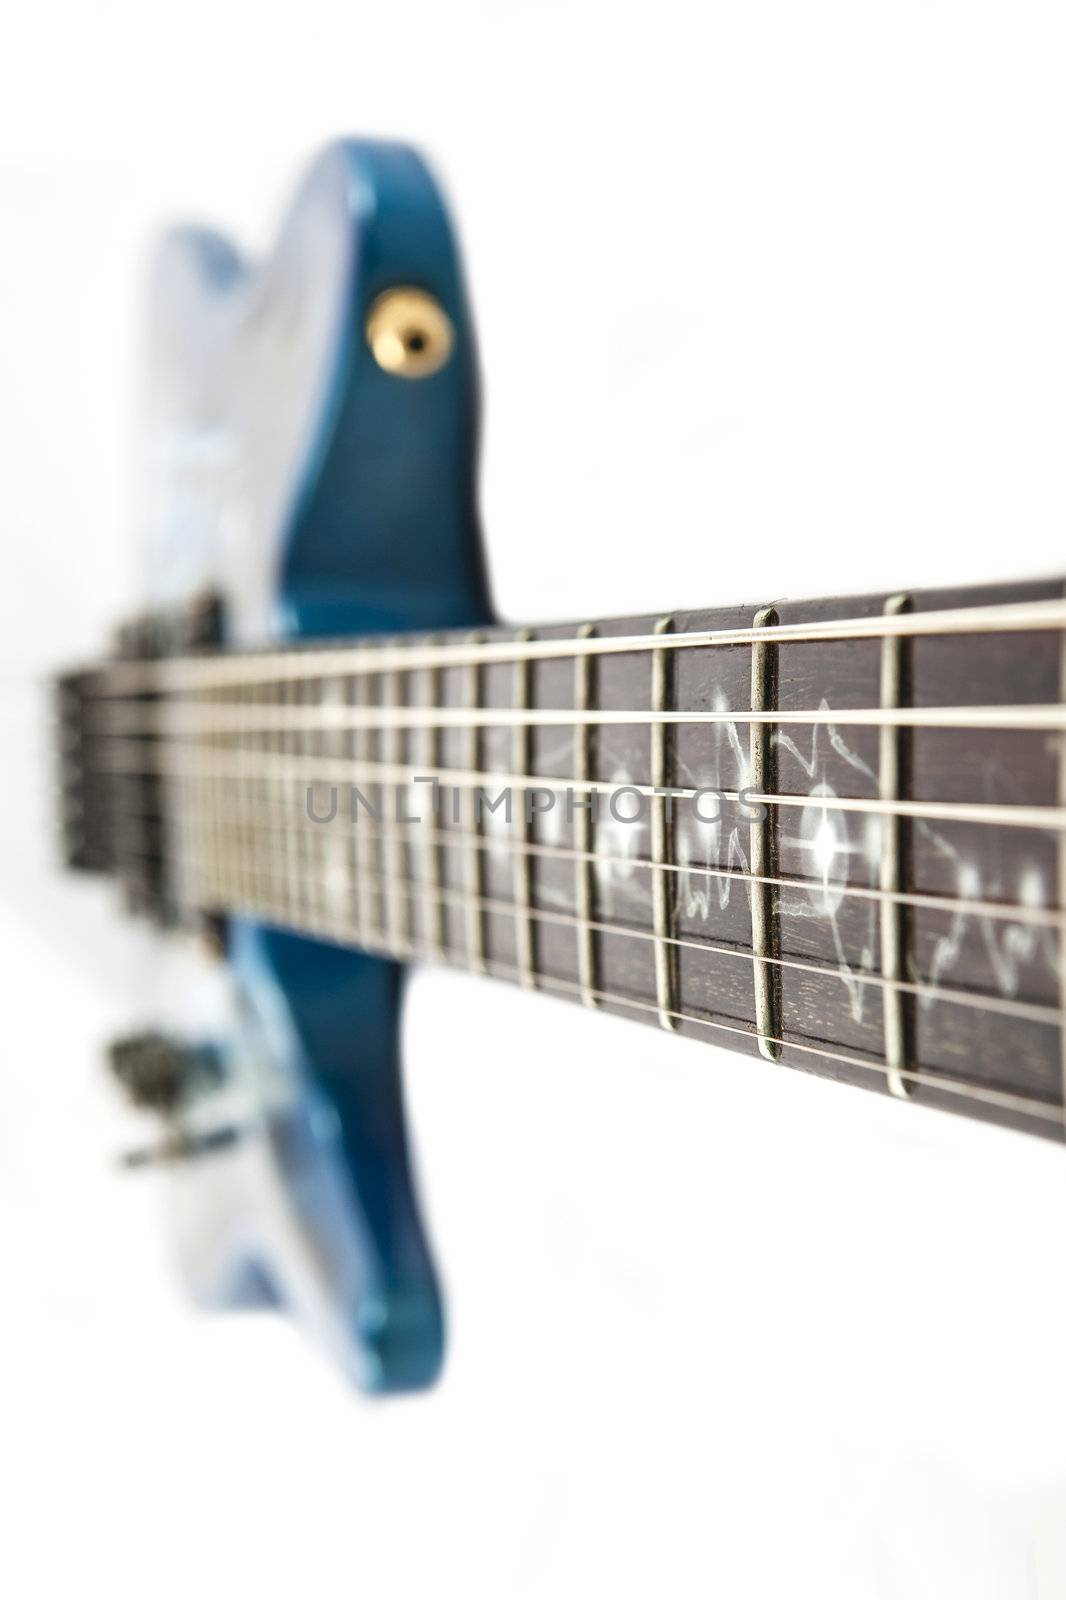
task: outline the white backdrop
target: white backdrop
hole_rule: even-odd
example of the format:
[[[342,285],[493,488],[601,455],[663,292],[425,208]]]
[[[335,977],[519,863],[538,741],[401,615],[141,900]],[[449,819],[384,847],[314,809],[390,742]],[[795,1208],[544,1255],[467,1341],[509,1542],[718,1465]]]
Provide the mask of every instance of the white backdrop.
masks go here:
[[[108,1160],[125,1135],[96,1063],[99,1046],[130,1014],[126,944],[103,891],[58,882],[48,871],[38,680],[55,664],[94,650],[139,589],[130,466],[141,265],[153,229],[173,216],[200,216],[265,245],[288,188],[317,144],[341,131],[408,137],[432,154],[457,209],[481,335],[488,408],[481,484],[499,610],[530,620],[1061,572],[1066,486],[1066,227],[1063,220],[1066,37],[1058,8],[1021,4],[492,4],[143,6],[24,7],[8,22],[0,74],[1,709],[7,749],[2,795],[4,1066],[0,1076],[0,1473],[4,1476],[0,1587],[16,1596],[353,1595],[502,1597],[1042,1597],[1066,1594],[1066,1310],[1061,1271],[1066,1179],[1062,1152],[458,976],[420,975],[407,1015],[408,1087],[431,1223],[448,1281],[453,1338],[446,1380],[432,1396],[385,1406],[358,1401],[280,1321],[203,1321],[185,1308],[156,1225],[153,1182],[115,1178]]]

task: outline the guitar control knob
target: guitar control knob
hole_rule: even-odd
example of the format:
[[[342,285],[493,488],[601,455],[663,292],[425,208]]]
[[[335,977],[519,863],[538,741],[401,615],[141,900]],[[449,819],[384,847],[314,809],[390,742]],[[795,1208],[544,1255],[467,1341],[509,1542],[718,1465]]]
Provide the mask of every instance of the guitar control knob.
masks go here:
[[[215,1062],[213,1052],[185,1044],[155,1032],[145,1032],[116,1040],[108,1050],[108,1063],[111,1071],[136,1107],[168,1115],[176,1109],[190,1084],[205,1077]]]

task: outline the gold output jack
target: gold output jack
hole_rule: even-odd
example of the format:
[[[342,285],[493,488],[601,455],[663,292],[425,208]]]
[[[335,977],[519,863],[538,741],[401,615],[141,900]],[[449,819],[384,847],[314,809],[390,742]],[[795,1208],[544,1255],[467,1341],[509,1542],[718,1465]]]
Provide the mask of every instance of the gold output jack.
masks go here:
[[[371,307],[366,324],[366,337],[374,358],[382,369],[394,375],[409,379],[420,379],[433,375],[446,364],[454,344],[454,330],[450,320],[438,301],[425,291],[412,287],[398,287],[381,294]]]

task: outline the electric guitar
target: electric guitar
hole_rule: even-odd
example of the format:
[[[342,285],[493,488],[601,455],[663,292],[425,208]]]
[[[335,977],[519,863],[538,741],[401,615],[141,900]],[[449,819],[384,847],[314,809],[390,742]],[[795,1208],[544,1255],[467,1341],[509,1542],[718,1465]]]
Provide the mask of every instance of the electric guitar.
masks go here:
[[[210,1305],[276,1303],[293,1309],[367,1390],[397,1392],[432,1382],[444,1350],[440,1292],[416,1205],[404,1127],[397,1029],[406,966],[444,962],[872,1090],[1061,1141],[1064,1137],[1063,928],[1066,899],[1066,717],[1062,695],[1066,601],[1061,581],[695,610],[652,616],[517,629],[493,617],[474,506],[478,379],[471,320],[446,209],[420,157],[404,146],[351,142],[331,147],[311,169],[270,260],[253,268],[216,234],[176,231],[156,264],[148,426],[154,493],[148,516],[149,607],[107,657],[56,683],[63,842],[68,865],[115,879],[128,906],[156,928],[160,1029],[118,1041],[110,1062],[136,1105],[159,1115],[160,1139],[128,1160],[168,1166],[181,1253],[195,1297]]]

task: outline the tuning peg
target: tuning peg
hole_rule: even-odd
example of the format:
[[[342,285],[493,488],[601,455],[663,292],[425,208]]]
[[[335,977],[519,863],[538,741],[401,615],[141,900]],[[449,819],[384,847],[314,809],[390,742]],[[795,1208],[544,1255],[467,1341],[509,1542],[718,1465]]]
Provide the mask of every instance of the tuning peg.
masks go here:
[[[126,1091],[135,1106],[167,1115],[175,1111],[189,1087],[195,1083],[217,1081],[222,1073],[216,1052],[209,1047],[189,1045],[156,1032],[147,1031],[119,1039],[109,1047],[108,1060],[111,1072]]]

